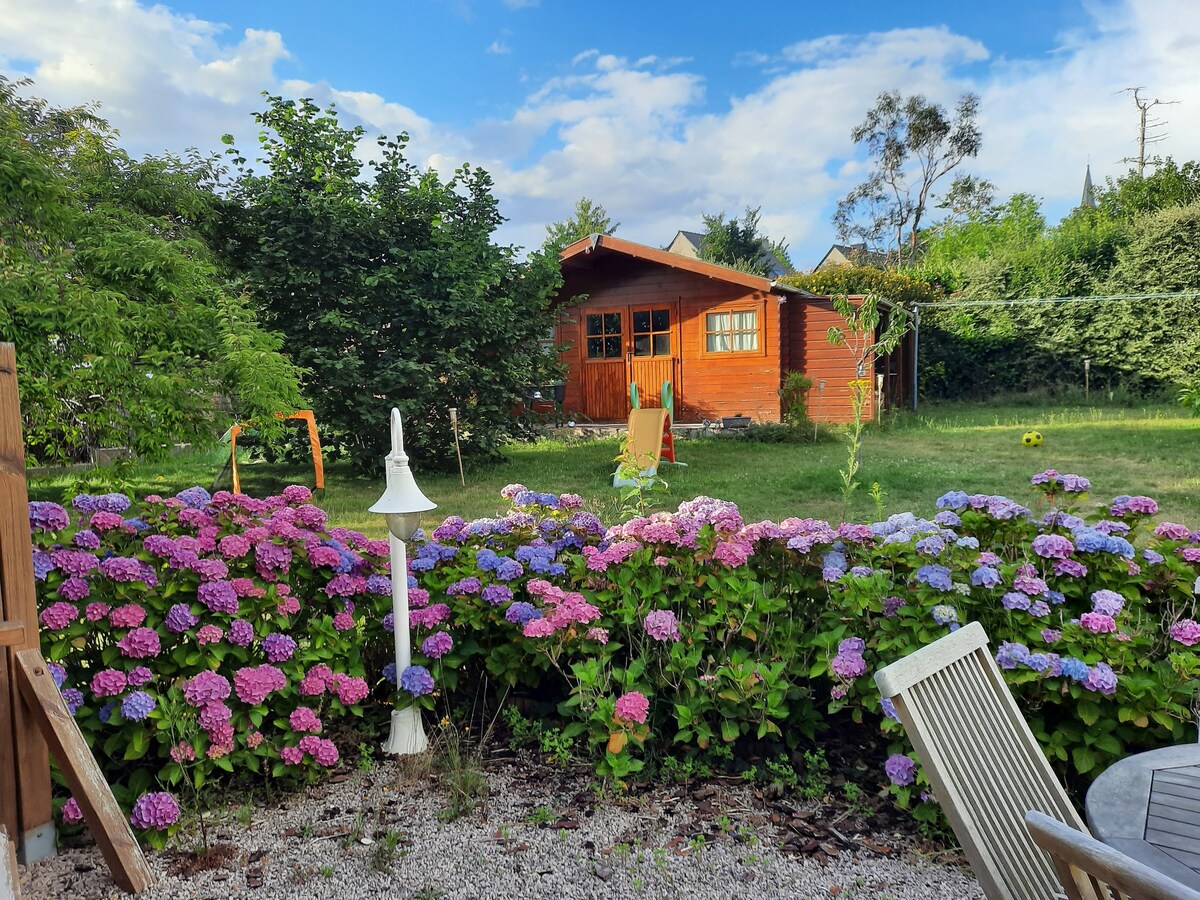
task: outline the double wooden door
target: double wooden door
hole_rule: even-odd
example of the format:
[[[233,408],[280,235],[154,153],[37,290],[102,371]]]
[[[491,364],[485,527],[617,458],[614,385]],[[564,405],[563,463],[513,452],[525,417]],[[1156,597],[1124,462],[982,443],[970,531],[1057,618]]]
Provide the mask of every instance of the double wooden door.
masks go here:
[[[678,303],[588,310],[584,315],[582,356],[584,413],[595,421],[618,421],[627,418],[630,407],[630,383],[636,384],[641,407],[660,407],[662,384],[669,381],[677,395],[679,347],[678,320]]]

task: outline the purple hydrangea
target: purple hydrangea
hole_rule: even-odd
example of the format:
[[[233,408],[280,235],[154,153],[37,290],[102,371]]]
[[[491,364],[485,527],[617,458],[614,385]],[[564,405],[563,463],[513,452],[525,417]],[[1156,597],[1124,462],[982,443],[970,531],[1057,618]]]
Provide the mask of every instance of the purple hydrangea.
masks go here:
[[[1075,547],[1069,539],[1060,535],[1050,534],[1041,534],[1034,538],[1032,545],[1033,552],[1042,558],[1053,559],[1065,559],[1073,554]]]
[[[903,597],[893,596],[884,599],[881,606],[881,610],[883,615],[890,618],[895,616],[901,608],[907,605],[907,601]]]
[[[253,641],[254,635],[254,630],[252,625],[247,621],[239,619],[232,622],[229,629],[228,639],[231,644],[242,647],[247,646]]]
[[[188,508],[199,509],[206,507],[211,503],[212,498],[209,492],[203,488],[198,486],[194,486],[183,490],[176,494],[176,498],[184,503]]]
[[[59,504],[46,501],[33,501],[28,504],[29,510],[30,531],[55,532],[65,529],[69,524],[69,516],[65,509]]]
[[[211,611],[219,613],[236,614],[238,610],[238,597],[233,585],[227,581],[211,581],[199,585],[197,592],[198,599]]]
[[[446,631],[438,631],[428,637],[422,642],[421,650],[424,655],[433,659],[439,659],[453,648],[453,639]]]
[[[1032,602],[1029,596],[1020,592],[1008,592],[1003,596],[1002,601],[1004,608],[1011,611],[1016,610],[1024,611],[1029,610]]]
[[[370,593],[385,596],[390,596],[392,589],[392,582],[389,576],[379,574],[375,574],[367,577],[366,588],[367,592]]]
[[[286,661],[291,658],[297,647],[297,643],[293,638],[286,634],[278,632],[272,632],[263,639],[262,646],[268,660],[273,663]]]
[[[506,585],[493,584],[483,588],[481,596],[487,602],[491,605],[500,605],[512,599],[513,595],[512,589]]]
[[[169,792],[153,792],[144,794],[135,802],[129,821],[135,828],[165,830],[177,822],[180,812],[179,804]],[[202,491],[207,497],[207,492],[199,488],[188,489]]]
[[[196,626],[199,621],[198,616],[192,615],[189,604],[180,603],[172,605],[165,618],[165,625],[168,631],[175,633],[183,633]]]
[[[885,763],[885,771],[892,783],[898,786],[905,786],[911,784],[915,781],[916,763],[909,756],[902,754],[892,754]]]
[[[469,576],[451,584],[446,589],[446,593],[451,596],[479,594],[481,588],[481,583],[479,578],[473,576]]]
[[[83,704],[84,698],[82,691],[75,688],[68,688],[61,691],[63,699],[72,715],[74,715]]]
[[[1092,607],[1093,612],[1115,617],[1122,611],[1125,601],[1123,596],[1111,590],[1098,590],[1091,595]]]
[[[1028,648],[1023,644],[1011,642],[1002,642],[997,650],[996,661],[1000,668],[1011,670],[1020,665],[1026,664],[1030,656]]]

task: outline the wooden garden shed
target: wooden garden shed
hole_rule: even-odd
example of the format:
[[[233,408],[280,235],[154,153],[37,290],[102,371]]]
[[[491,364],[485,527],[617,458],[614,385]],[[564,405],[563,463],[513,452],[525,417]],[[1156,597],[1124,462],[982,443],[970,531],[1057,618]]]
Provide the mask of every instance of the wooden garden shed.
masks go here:
[[[855,363],[846,349],[827,344],[828,327],[840,322],[829,300],[780,282],[606,235],[592,235],[566,247],[560,255],[564,283],[558,295],[555,339],[567,371],[562,408],[594,422],[621,422],[628,416],[630,384],[636,382],[642,405],[657,405],[663,381],[673,385],[677,423],[694,423],[742,414],[759,423],[781,420],[780,387],[789,371],[803,371],[814,383],[808,399],[809,414],[817,421],[844,422],[851,419],[848,383],[855,378]],[[884,377],[885,399],[900,404],[905,394],[903,348],[889,358],[870,363]]]

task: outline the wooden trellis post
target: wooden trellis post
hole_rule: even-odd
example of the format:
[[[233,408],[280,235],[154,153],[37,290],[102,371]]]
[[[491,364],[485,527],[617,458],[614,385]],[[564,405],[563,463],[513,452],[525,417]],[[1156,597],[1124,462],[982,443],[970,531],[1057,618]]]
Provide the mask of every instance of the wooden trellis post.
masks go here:
[[[139,894],[152,882],[152,874],[129,826],[81,733],[51,677],[40,650],[22,435],[14,345],[0,342],[0,650],[4,651],[0,661],[0,825],[15,837],[19,854],[26,864],[54,854],[57,843],[52,815],[48,739],[52,744],[57,764],[75,795],[88,826],[121,889]]]
[[[33,573],[23,441],[17,385],[15,349],[12,343],[0,343],[0,649],[4,653],[0,667],[0,822],[17,845],[20,858],[27,862],[55,854],[48,747],[38,726],[21,696],[16,677],[16,653],[25,649],[39,649],[37,612]]]

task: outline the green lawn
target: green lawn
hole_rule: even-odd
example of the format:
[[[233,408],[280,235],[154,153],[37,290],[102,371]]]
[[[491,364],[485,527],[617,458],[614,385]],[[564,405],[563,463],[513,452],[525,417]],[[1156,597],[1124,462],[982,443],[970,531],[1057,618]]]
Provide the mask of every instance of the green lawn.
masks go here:
[[[849,511],[854,518],[870,520],[876,515],[867,489],[873,480],[882,484],[888,513],[909,510],[930,514],[935,499],[950,488],[1028,498],[1028,476],[1047,467],[1090,477],[1095,498],[1105,500],[1122,493],[1150,495],[1158,500],[1165,517],[1200,527],[1200,455],[1195,447],[1200,424],[1174,407],[1031,407],[989,404],[956,404],[924,408],[919,415],[903,414],[887,427],[868,431],[864,448],[862,482]],[[844,445],[835,440],[814,444],[765,444],[715,437],[677,442],[677,455],[688,467],[663,466],[670,495],[655,495],[659,506],[672,508],[680,501],[704,494],[738,502],[747,520],[803,515],[840,520],[844,515],[838,470],[844,461]],[[505,509],[498,490],[510,481],[544,491],[580,493],[600,515],[613,519],[618,503],[610,481],[619,444],[613,439],[566,443],[547,441],[509,448],[508,462],[469,470],[465,490],[456,476],[418,472],[423,491],[440,506],[426,525],[452,513],[468,518],[495,514]],[[120,487],[139,495],[152,492],[168,494],[195,483],[209,488],[223,461],[220,451],[134,466]],[[353,478],[337,463],[327,466],[328,487],[321,501],[335,523],[382,536],[382,522],[365,511],[382,490],[382,479]],[[255,464],[241,467],[245,492],[267,494],[292,480],[311,484],[311,470]],[[60,477],[32,479],[29,493],[36,499],[61,499],[70,482]],[[1041,448],[1024,448],[1019,436],[1032,427],[1042,432],[1046,441]]]

